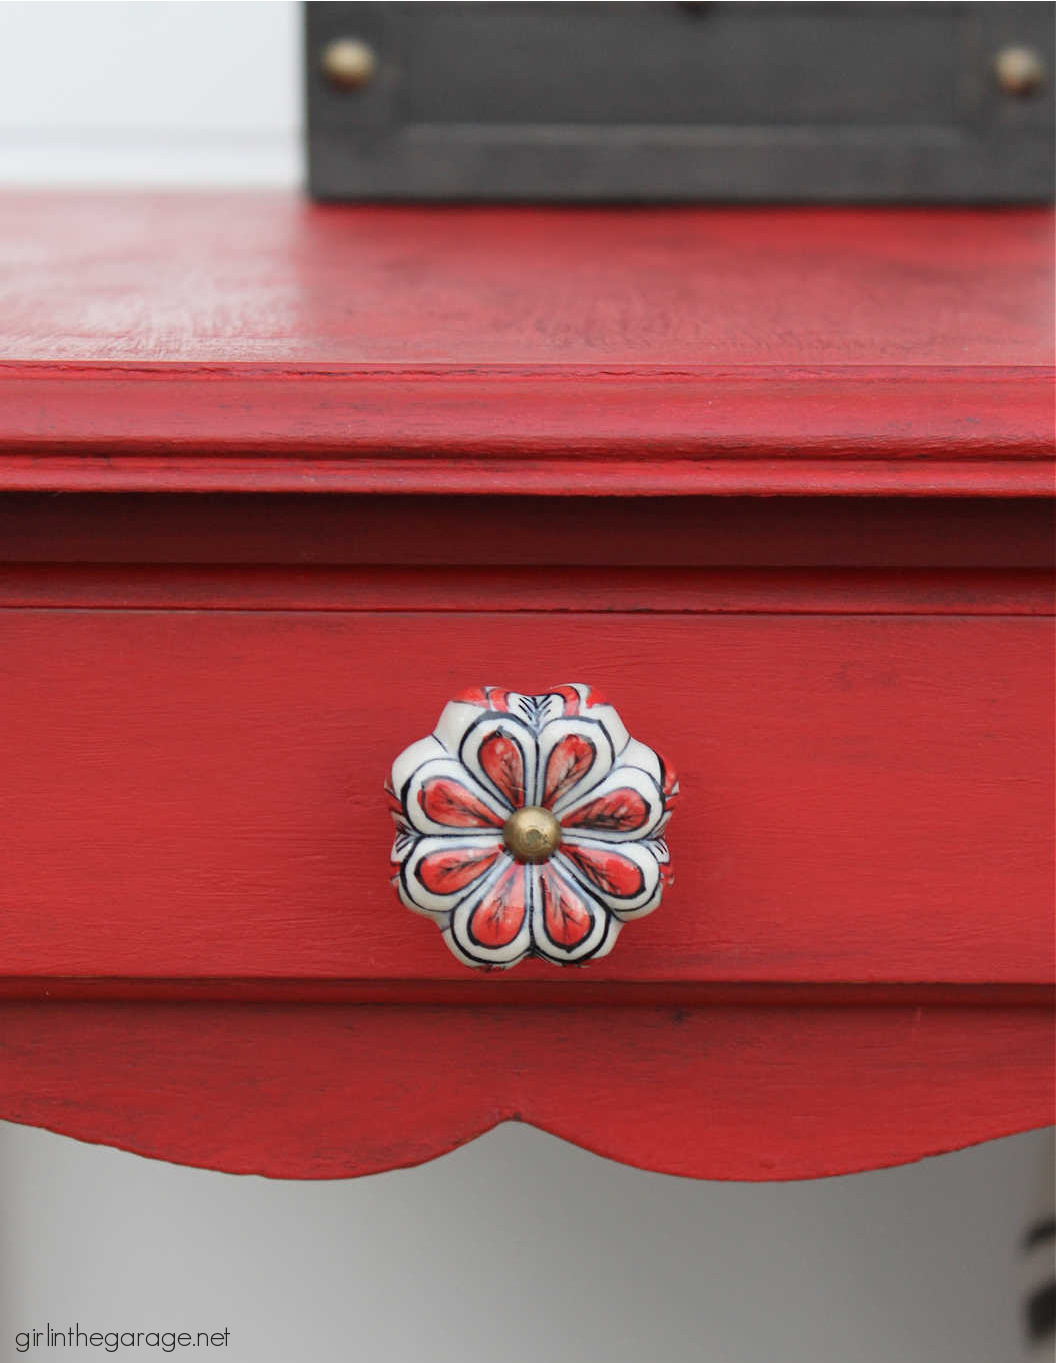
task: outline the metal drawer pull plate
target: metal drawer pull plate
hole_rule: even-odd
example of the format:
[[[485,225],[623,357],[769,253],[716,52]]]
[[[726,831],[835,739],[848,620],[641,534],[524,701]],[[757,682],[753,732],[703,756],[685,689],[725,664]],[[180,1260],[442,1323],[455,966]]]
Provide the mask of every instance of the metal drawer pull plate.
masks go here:
[[[616,711],[591,687],[577,682],[534,696],[490,686],[467,690],[446,705],[432,734],[409,746],[395,761],[387,788],[397,831],[392,851],[393,881],[403,905],[435,921],[454,955],[467,966],[505,969],[534,954],[556,965],[583,964],[608,954],[624,924],[654,911],[672,875],[664,833],[678,786],[675,774],[655,751],[629,736]]]

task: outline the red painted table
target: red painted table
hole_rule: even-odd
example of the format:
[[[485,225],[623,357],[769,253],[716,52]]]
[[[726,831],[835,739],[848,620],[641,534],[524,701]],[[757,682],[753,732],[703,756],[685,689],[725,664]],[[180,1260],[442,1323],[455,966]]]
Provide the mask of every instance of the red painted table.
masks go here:
[[[675,1173],[742,1179],[807,1177],[891,1164],[1053,1120],[1052,217],[1046,210],[551,210],[313,207],[282,197],[15,195],[0,200],[6,302],[0,326],[0,649],[3,869],[0,885],[0,1116],[190,1164],[299,1177],[352,1175],[429,1158],[505,1119],[524,1119],[615,1158]],[[579,970],[530,960],[509,972],[469,972],[392,896],[384,779],[395,754],[430,728],[444,700],[481,681],[528,691],[582,679],[611,695],[635,736],[667,753],[683,778],[670,838],[677,878],[657,913],[630,927],[609,956]]]

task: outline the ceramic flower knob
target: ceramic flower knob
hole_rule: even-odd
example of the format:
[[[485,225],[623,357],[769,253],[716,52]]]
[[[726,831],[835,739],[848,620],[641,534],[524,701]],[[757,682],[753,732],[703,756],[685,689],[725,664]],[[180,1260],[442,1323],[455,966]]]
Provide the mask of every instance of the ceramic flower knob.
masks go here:
[[[405,906],[436,921],[453,953],[467,966],[505,969],[534,954],[558,965],[585,963],[609,953],[624,923],[654,911],[670,878],[668,850],[663,836],[678,781],[657,753],[629,736],[616,711],[597,692],[582,684],[567,684],[535,696],[487,686],[465,692],[446,705],[433,733],[408,747],[394,762],[389,790],[397,830],[392,853],[394,884]]]

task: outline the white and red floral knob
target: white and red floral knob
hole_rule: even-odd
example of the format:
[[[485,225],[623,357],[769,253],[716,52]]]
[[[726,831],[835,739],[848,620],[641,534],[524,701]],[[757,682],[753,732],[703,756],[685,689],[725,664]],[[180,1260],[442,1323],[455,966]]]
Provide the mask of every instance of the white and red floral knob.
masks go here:
[[[609,953],[624,923],[654,911],[671,876],[664,832],[678,781],[656,752],[629,736],[616,711],[592,687],[568,683],[534,696],[488,686],[464,692],[446,705],[432,734],[409,746],[395,761],[388,789],[397,830],[392,852],[394,883],[403,904],[437,922],[451,951],[465,964],[480,968],[507,968],[533,954],[559,965],[584,963]]]

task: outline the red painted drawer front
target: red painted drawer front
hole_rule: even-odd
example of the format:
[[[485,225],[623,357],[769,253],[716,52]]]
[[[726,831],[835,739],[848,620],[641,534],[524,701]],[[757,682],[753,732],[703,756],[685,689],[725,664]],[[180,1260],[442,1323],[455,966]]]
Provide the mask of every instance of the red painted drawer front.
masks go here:
[[[117,611],[9,610],[0,613],[0,680],[6,732],[0,802],[6,857],[0,896],[0,968],[5,976],[232,977],[369,980],[478,979],[452,961],[437,932],[398,906],[387,879],[391,831],[380,788],[393,755],[429,729],[449,695],[478,680],[534,690],[564,679],[588,679],[613,697],[632,732],[670,756],[683,780],[670,835],[677,881],[659,910],[624,936],[611,956],[580,973],[528,963],[490,988],[531,980],[1044,982],[1051,979],[1052,622],[1030,615],[545,614],[480,612]]]

